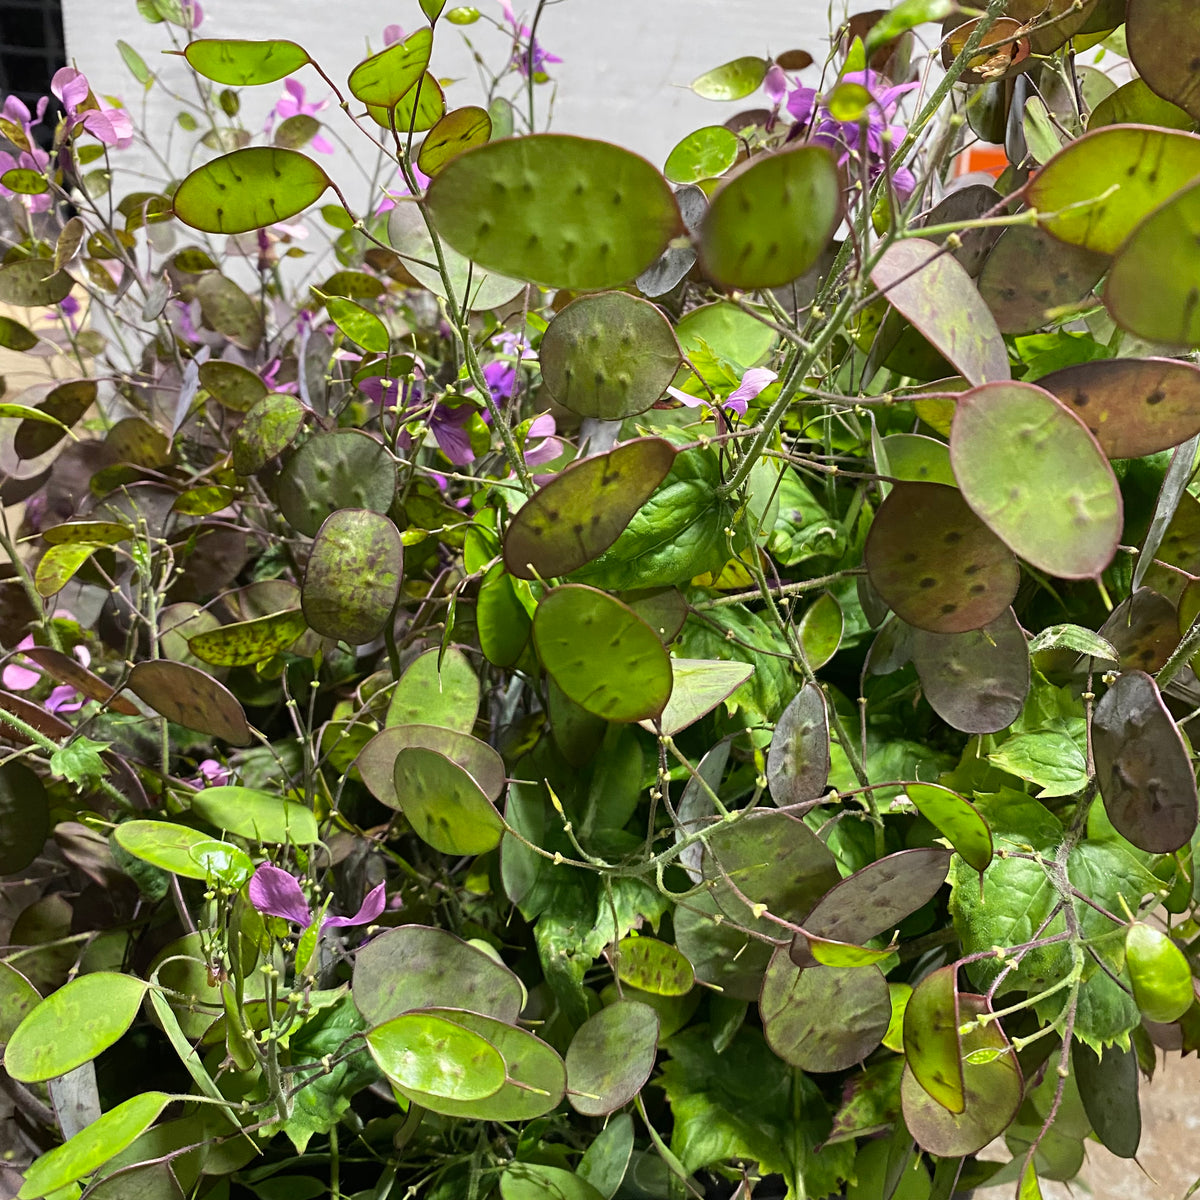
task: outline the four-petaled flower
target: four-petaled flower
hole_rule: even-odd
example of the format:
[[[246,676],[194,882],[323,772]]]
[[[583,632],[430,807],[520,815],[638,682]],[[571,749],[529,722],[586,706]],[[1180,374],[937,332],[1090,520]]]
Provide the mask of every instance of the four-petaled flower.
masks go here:
[[[63,67],[52,77],[51,90],[64,105],[69,130],[81,126],[106,145],[124,148],[133,143],[133,127],[130,118],[122,109],[102,106],[92,93],[87,77],[73,67]]]
[[[549,63],[562,63],[562,58],[547,51],[533,38],[531,29],[518,21],[513,10],[511,0],[499,0],[504,17],[512,28],[514,39],[514,51],[509,64],[525,77],[543,75],[545,65]]]
[[[281,121],[300,115],[315,117],[329,105],[328,98],[319,103],[307,103],[305,87],[297,80],[289,77],[284,82],[285,91],[268,115],[265,127],[265,132],[270,133],[277,118]],[[310,144],[315,151],[326,154],[334,154],[335,147],[319,133],[311,137]]]
[[[30,690],[42,680],[40,672],[22,666],[18,663],[10,663],[3,668],[1,678],[5,688],[15,692]],[[44,705],[45,709],[51,713],[75,712],[83,706],[84,699],[75,688],[65,684],[54,687]],[[90,667],[90,653],[84,645],[75,645],[73,649],[74,656],[84,668]],[[18,645],[17,650],[33,649],[36,644],[33,635],[27,635]]]
[[[306,928],[312,924],[313,916],[307,900],[297,879],[288,872],[269,863],[263,863],[257,869],[248,886],[248,892],[251,903],[261,914],[278,917]],[[351,917],[327,916],[322,920],[321,929],[360,926],[370,924],[380,916],[386,905],[385,883],[381,883],[366,896],[357,912]]]
[[[2,114],[5,119],[23,130],[29,150],[19,150],[16,155],[6,152],[0,152],[0,176],[12,169],[27,169],[46,175],[49,165],[49,155],[36,144],[32,132],[32,125],[41,123],[49,101],[47,97],[40,98],[37,106],[36,117],[32,117],[27,107],[18,97],[11,95],[4,99]],[[31,212],[45,212],[52,206],[53,199],[49,191],[35,194],[16,193],[0,184],[0,195],[9,198],[18,197]]]
[[[869,70],[858,72],[849,72],[841,77],[833,92],[819,97],[815,89],[799,86],[788,92],[786,108],[798,125],[804,126],[815,120],[815,127],[810,138],[811,143],[827,146],[837,157],[840,166],[847,166],[852,156],[861,163],[865,159],[870,182],[874,182],[887,169],[892,147],[905,137],[905,126],[891,124],[902,96],[919,87],[917,82],[887,87],[880,76]],[[861,114],[851,118],[835,116],[828,106],[837,89],[855,84],[866,91],[870,98]],[[892,171],[892,183],[898,196],[905,200],[916,187],[915,177],[906,167],[898,167]],[[771,83],[777,90],[778,78]]]
[[[738,387],[724,400],[719,402],[720,407],[725,408],[741,417],[746,415],[749,401],[755,398],[768,386],[777,379],[777,374],[768,368],[751,368],[744,373]],[[690,409],[710,403],[707,398],[694,396],[674,387],[667,387],[667,393]]]

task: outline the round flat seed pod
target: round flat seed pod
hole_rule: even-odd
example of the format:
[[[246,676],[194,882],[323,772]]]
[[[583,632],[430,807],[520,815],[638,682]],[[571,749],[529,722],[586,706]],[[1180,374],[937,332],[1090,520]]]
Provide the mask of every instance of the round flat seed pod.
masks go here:
[[[486,269],[551,287],[587,289],[614,287],[634,278],[656,261],[670,240],[683,230],[679,210],[669,184],[647,160],[606,142],[559,134],[535,134],[519,138],[501,139],[463,152],[446,164],[433,180],[426,195],[426,207],[439,234],[457,251]]]
[[[1200,186],[1195,184],[1169,199],[1137,226],[1115,256],[1102,294],[1106,309],[1119,326],[1145,339],[1181,346],[1194,346],[1200,343],[1200,255]]]
[[[271,394],[254,404],[233,434],[231,441],[233,467],[236,473],[243,476],[253,474],[278,454],[290,446],[303,425],[305,418],[305,409],[297,397],[286,394]]]
[[[378,513],[386,512],[393,502],[396,488],[396,463],[381,442],[357,430],[346,429],[316,435],[303,444],[288,460],[279,478],[278,501],[283,515],[299,533],[313,538],[325,520],[338,509],[361,508]]]
[[[990,829],[982,816],[970,801],[942,785],[911,783],[905,786],[905,794],[921,814],[953,845],[955,849],[970,866],[980,872],[985,871],[993,856],[994,845]]]
[[[803,146],[753,158],[745,168],[731,176],[712,199],[700,231],[700,259],[705,272],[723,286],[742,289],[782,286],[804,274],[815,263],[833,235],[842,215],[841,185],[835,160],[824,147]]]
[[[1139,1073],[1136,1051],[1131,1047],[1125,1050],[1115,1045],[1107,1046],[1100,1056],[1090,1047],[1076,1040],[1072,1045],[1071,1060],[1084,1110],[1097,1136],[1105,1147],[1118,1157],[1129,1159],[1135,1157],[1140,1143],[1141,1129],[1141,1113],[1138,1099]]]
[[[782,927],[765,916],[754,913],[747,903],[764,906],[767,913],[787,921],[801,921],[817,901],[839,881],[836,863],[828,848],[802,821],[783,812],[767,809],[753,812],[710,833],[702,860],[702,875],[712,882],[712,895],[727,916],[743,926],[778,936]]]
[[[1129,55],[1140,76],[1155,93],[1183,109],[1195,120],[1200,120],[1200,70],[1196,61],[1200,58],[1200,12],[1190,0],[1129,0],[1126,12],[1126,33]]]
[[[1088,129],[1092,130],[1114,124],[1144,124],[1176,129],[1190,130],[1194,123],[1191,117],[1181,108],[1157,95],[1140,76],[1131,80],[1110,94],[1094,107],[1088,119]]]
[[[667,476],[675,457],[675,448],[663,438],[643,438],[627,442],[606,453],[576,461],[528,500],[510,523],[504,539],[504,561],[511,574],[524,579],[547,578],[568,574],[594,559],[616,541],[640,507]]]
[[[946,878],[952,852],[941,847],[904,850],[888,855],[836,883],[802,920],[805,930],[822,939],[859,945],[894,928],[937,894]],[[797,933],[791,949],[793,960],[803,967],[813,964],[806,951],[804,934]]]
[[[1013,601],[1019,584],[1019,569],[1010,548],[973,513],[957,488],[935,483],[902,483],[894,486],[876,514],[865,545],[864,558],[870,583],[886,603],[909,625],[939,633],[956,633],[984,626],[1004,612]]]
[[[871,282],[885,293],[886,298],[960,374],[974,384],[1010,379],[1007,349],[994,320],[970,276],[958,262],[928,240],[913,238],[891,244],[871,272]]]
[[[759,1007],[767,1042],[779,1057],[791,1065],[813,1073],[834,1072],[854,1066],[879,1047],[891,1020],[891,1003],[888,985],[879,967],[872,965],[851,968],[817,966],[802,971],[792,963],[785,947],[775,953],[764,977]]]
[[[465,1007],[505,1022],[516,1022],[523,1005],[523,988],[518,978],[486,953],[442,929],[413,924],[386,931],[367,942],[356,952],[352,981],[353,1001],[368,1023],[377,1024],[411,1010],[428,1006],[451,1005]]]
[[[1096,705],[1092,730],[1098,784],[1109,818],[1116,829],[1135,846],[1153,853],[1169,853],[1188,843],[1197,825],[1197,787],[1186,745],[1152,678],[1142,671],[1123,672]]]
[[[903,1024],[903,1045],[908,1068],[922,1088],[949,1112],[962,1113],[965,1107],[964,1085],[958,1024],[957,963],[932,972],[919,982],[913,990],[904,1011]]]
[[[654,1009],[642,1002],[623,1000],[600,1010],[581,1026],[571,1041],[565,1059],[571,1107],[585,1116],[604,1116],[632,1100],[641,1090],[653,1069],[658,1042],[659,1018]]]
[[[1166,662],[1180,640],[1180,620],[1175,605],[1152,589],[1143,587],[1115,608],[1098,632],[1117,652],[1119,665],[1126,670],[1135,669],[1151,673],[1158,671]]]
[[[978,289],[1002,334],[1023,334],[1039,329],[1049,321],[1051,310],[1081,301],[1101,278],[1109,262],[1107,255],[1059,241],[1043,230],[1032,226],[1015,226],[1006,230],[996,242],[978,278]]]
[[[438,1015],[415,1011],[394,1018],[366,1034],[367,1046],[380,1070],[399,1087],[418,1091],[433,1098],[435,1110],[438,1100],[465,1101],[481,1100],[496,1093],[505,1082],[506,1064],[498,1050],[484,1038]]]
[[[1087,25],[1097,6],[1097,0],[1085,0],[1077,7],[1074,0],[1011,0],[1006,9],[1007,16],[1023,24],[1028,23],[1037,26],[1028,36],[1034,54],[1047,55],[1056,50]]]
[[[825,791],[831,764],[826,699],[820,688],[812,684],[806,684],[789,704],[777,723],[771,742],[767,760],[767,778],[772,800],[781,807],[816,801]]]
[[[956,486],[950,463],[948,446],[944,442],[919,434],[901,433],[886,436],[881,440],[886,460],[887,469],[884,473],[895,479],[908,482],[927,482]]]
[[[440,753],[467,772],[491,802],[498,800],[507,781],[503,759],[491,746],[461,731],[433,725],[414,724],[391,726],[379,732],[366,744],[354,761],[367,787],[380,802],[391,808],[400,809],[395,788],[394,769],[396,759],[402,749],[417,746]]]
[[[485,853],[499,845],[503,830],[503,822],[497,810],[474,779],[461,767],[442,753],[419,746],[409,746],[399,751],[392,769],[398,806],[421,839],[440,852],[453,855],[476,855]]]
[[[983,216],[1001,203],[1001,197],[995,189],[987,185],[975,184],[953,190],[921,220],[921,226],[928,227],[974,220]],[[1003,231],[1002,227],[984,226],[971,229],[964,229],[957,234],[962,244],[951,253],[973,279],[978,276],[993,246]],[[948,235],[930,235],[929,240],[941,244]]]
[[[964,393],[959,400],[950,436],[951,462],[964,499],[979,518],[1018,555],[1039,569],[1061,578],[1078,579],[1097,577],[1111,562],[1123,528],[1123,504],[1120,489],[1102,449],[1077,415],[1042,387],[1017,382],[986,385]]]
[[[758,999],[763,976],[772,954],[770,944],[752,937],[730,922],[709,894],[701,892],[679,903],[674,914],[676,944],[693,965],[697,980],[720,987],[725,996],[746,1001]]]
[[[977,1152],[1006,1129],[1015,1116],[1023,1098],[1023,1082],[1015,1054],[998,1021],[979,1026],[973,1025],[962,1037],[963,1110],[959,1113],[952,1112],[930,1096],[906,1065],[901,1083],[901,1099],[905,1124],[921,1148],[942,1157],[959,1157]],[[959,996],[959,1015],[964,1022],[988,1010],[982,996],[964,994]],[[976,1054],[985,1061],[970,1061]]]
[[[220,683],[205,672],[187,664],[166,659],[137,662],[130,674],[127,687],[154,710],[174,723],[227,741],[235,745],[248,745],[252,738],[241,703]]]
[[[301,594],[302,609],[310,628],[323,636],[341,640],[355,646],[371,641],[383,631],[398,598],[403,572],[403,550],[400,533],[389,517],[367,509],[342,509],[330,515],[321,526],[312,545]]]
[[[947,635],[915,630],[912,645],[912,659],[928,703],[953,728],[969,733],[995,733],[1011,724],[1019,716],[1029,689],[1030,677],[1029,653],[1024,635],[1011,609],[979,630]]]
[[[1139,223],[1158,206],[1194,181],[1200,173],[1200,137],[1190,133],[1132,124],[1106,126],[1078,138],[1052,157],[1027,185],[1025,198],[1028,206],[1046,214],[1038,224],[1060,240],[1108,255],[1114,254]]]
[[[543,337],[539,355],[543,380],[558,403],[582,416],[606,420],[620,420],[645,411],[663,396],[681,364],[681,353],[669,321],[654,304],[622,292],[610,292],[578,297],[555,315]]]
[[[631,722],[660,716],[672,691],[671,661],[654,631],[623,603],[596,589],[581,585],[567,585],[550,591],[538,607],[533,622],[533,640],[545,668],[567,697],[583,708],[610,721]]]
[[[1176,446],[1200,431],[1200,368],[1186,361],[1164,358],[1123,358],[1082,364],[1056,371],[1039,379],[1037,385],[1054,394],[1086,423],[1109,458],[1136,458]],[[1156,282],[1161,286],[1161,271]]]

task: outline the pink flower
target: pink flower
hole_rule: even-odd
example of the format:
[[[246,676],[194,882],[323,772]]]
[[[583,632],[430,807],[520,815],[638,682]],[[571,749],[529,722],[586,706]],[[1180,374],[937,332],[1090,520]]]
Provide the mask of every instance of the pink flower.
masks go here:
[[[19,151],[16,155],[6,152],[0,152],[0,176],[12,169],[29,169],[46,176],[49,166],[49,155],[36,144],[32,130],[33,124],[40,124],[44,116],[49,100],[46,96],[39,100],[36,112],[36,118],[32,117],[27,107],[18,97],[11,95],[5,98],[2,110],[3,117],[23,130],[30,149]],[[53,202],[53,198],[49,191],[37,194],[16,193],[0,184],[0,195],[10,199],[17,197],[29,211],[37,213],[49,210]]]
[[[383,42],[385,47],[403,40],[405,35],[402,27],[397,24],[390,24],[383,30]]]
[[[188,28],[194,30],[198,28],[204,19],[204,13],[201,5],[198,0],[183,0],[182,6],[184,13],[188,20]]]
[[[249,897],[254,907],[263,914],[278,917],[306,928],[312,923],[312,913],[299,882],[290,873],[268,863],[263,863],[257,869],[248,886]],[[386,884],[381,883],[367,895],[359,909],[352,917],[328,916],[322,922],[322,930],[333,927],[349,927],[369,924],[377,919],[383,911],[386,903]]]
[[[223,786],[229,783],[233,776],[232,771],[215,759],[204,759],[198,765],[198,776],[189,782],[199,788],[210,786]]]
[[[328,106],[329,102],[328,98],[320,103],[306,103],[304,86],[297,80],[289,77],[284,83],[285,93],[278,101],[268,116],[265,128],[266,133],[271,131],[277,118],[282,121],[295,116],[304,115],[314,117]],[[313,137],[310,143],[313,149],[321,153],[333,154],[335,147],[326,139],[319,134]]]
[[[523,454],[526,464],[530,466],[542,465],[559,457],[563,452],[563,442],[555,436],[556,426],[554,417],[547,413],[534,418],[528,429]],[[544,439],[535,445],[534,441],[539,438]]]
[[[63,67],[53,75],[51,90],[65,106],[69,129],[82,126],[104,144],[124,148],[132,144],[133,126],[127,114],[120,108],[101,106],[92,93],[86,76],[72,67]]]
[[[544,73],[543,68],[547,63],[562,63],[562,58],[547,51],[532,39],[532,32],[529,27],[520,24],[516,17],[510,0],[499,0],[503,15],[512,28],[515,46],[509,65],[528,78],[531,72],[535,76]]]
[[[783,99],[787,91],[788,80],[782,68],[777,64],[772,64],[766,74],[763,84],[763,89],[774,106],[778,106]]]
[[[738,387],[723,401],[719,402],[720,406],[744,417],[747,411],[749,400],[756,398],[766,387],[777,379],[777,373],[766,368],[751,368],[744,373]],[[707,398],[694,396],[673,387],[667,387],[667,393],[687,407],[695,408],[710,403]]]

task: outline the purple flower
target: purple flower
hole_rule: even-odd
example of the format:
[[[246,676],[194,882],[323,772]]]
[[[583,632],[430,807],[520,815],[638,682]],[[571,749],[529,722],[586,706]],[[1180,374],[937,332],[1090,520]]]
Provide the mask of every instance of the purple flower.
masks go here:
[[[188,21],[188,28],[194,30],[198,28],[204,19],[204,13],[201,5],[198,0],[183,0],[182,7],[184,13]]]
[[[763,89],[773,105],[777,107],[783,99],[787,92],[788,82],[787,77],[782,68],[777,63],[773,63],[768,70],[764,78]]]
[[[198,777],[187,782],[198,788],[210,786],[223,786],[229,783],[233,776],[232,771],[215,759],[204,759],[198,765]]]
[[[723,401],[718,404],[744,418],[747,411],[748,402],[756,397],[768,386],[777,379],[777,373],[766,368],[751,368],[744,373],[738,387]],[[667,393],[687,407],[694,408],[710,403],[707,398],[694,396],[673,387],[667,387]]]
[[[405,36],[402,26],[395,24],[390,24],[383,30],[383,42],[385,47],[403,40]]]
[[[519,71],[522,76],[529,78],[532,59],[532,73],[535,77],[540,74],[544,74],[544,66],[549,63],[562,63],[561,58],[545,50],[536,40],[532,40],[532,32],[530,28],[519,23],[513,11],[511,0],[499,0],[505,20],[512,26],[514,38],[514,51],[509,65]]]
[[[556,424],[553,415],[546,413],[535,418],[529,425],[523,450],[523,456],[527,465],[532,466],[542,465],[559,457],[563,451],[563,442],[555,436]],[[535,439],[543,439],[535,445]]]
[[[851,119],[840,119],[831,114],[828,103],[832,95],[819,98],[814,88],[798,87],[789,92],[786,107],[798,125],[807,125],[816,114],[816,125],[810,139],[812,143],[828,147],[837,157],[839,166],[847,166],[852,156],[858,160],[865,158],[871,183],[885,171],[894,145],[904,138],[905,126],[891,124],[902,96],[919,87],[917,82],[885,87],[880,76],[869,69],[861,72],[849,72],[840,79],[837,86],[857,85],[867,91],[871,100],[861,115]],[[901,167],[893,171],[892,182],[898,195],[905,199],[915,189],[916,181],[909,169]]]
[[[312,923],[312,913],[298,881],[290,873],[268,863],[263,863],[257,869],[248,886],[249,897],[254,907],[263,914],[278,917],[306,928]],[[381,883],[366,896],[357,912],[352,917],[328,916],[323,920],[321,928],[361,926],[375,921],[383,911],[386,903],[386,884]]]
[[[68,128],[83,127],[105,145],[125,148],[133,143],[133,126],[127,114],[119,108],[102,106],[92,94],[87,77],[72,67],[63,67],[54,74],[50,88],[66,109]]]
[[[46,176],[49,166],[49,155],[35,143],[31,125],[42,122],[49,100],[45,96],[39,100],[36,112],[36,119],[32,117],[27,107],[18,97],[11,95],[5,98],[2,111],[3,117],[23,130],[29,149],[19,151],[16,155],[6,152],[0,152],[0,176],[12,169],[29,169]],[[53,198],[49,191],[37,194],[16,193],[0,184],[0,195],[10,199],[16,197],[32,212],[45,212],[52,206]]]
[[[270,133],[277,118],[281,121],[299,115],[303,115],[315,117],[329,105],[329,98],[319,103],[307,103],[305,97],[306,93],[303,85],[295,79],[288,77],[284,83],[285,92],[268,115],[265,127],[266,132]],[[334,154],[335,147],[326,139],[319,134],[313,137],[310,143],[313,149],[323,154]]]
[[[469,433],[466,426],[477,411],[472,405],[464,403],[454,407],[438,403],[427,419],[427,423],[445,457],[455,466],[463,466],[472,463],[475,457]]]

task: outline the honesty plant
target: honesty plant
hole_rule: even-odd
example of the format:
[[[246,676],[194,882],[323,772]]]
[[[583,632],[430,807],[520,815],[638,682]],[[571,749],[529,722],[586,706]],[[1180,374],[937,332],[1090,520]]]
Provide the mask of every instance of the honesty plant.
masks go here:
[[[1195,6],[1145,1],[991,0],[982,12],[935,0],[849,15],[827,44],[719,64],[691,84],[720,107],[658,165],[611,142],[547,132],[551,64],[570,7],[411,3],[343,82],[289,38],[222,39],[219,14],[173,0],[137,0],[196,87],[176,96],[137,46],[119,45],[134,84],[122,105],[69,66],[55,78],[59,108],[3,101],[1,303],[0,344],[48,370],[44,381],[0,399],[0,872],[6,877],[0,1035],[20,1200],[277,1196],[634,1200],[695,1196],[939,1198],[993,1186],[1025,1200],[1080,1172],[1092,1140],[1131,1160],[1140,1145],[1139,1082],[1164,1052],[1200,1049],[1195,868],[1198,802],[1191,727],[1200,706],[1200,314],[1200,150]],[[180,179],[134,129],[135,90],[173,107],[188,166]],[[443,47],[459,35],[494,73],[448,82]],[[130,139],[162,166],[161,180],[120,185]],[[1008,157],[998,177],[974,171],[977,141]],[[253,120],[241,114],[249,88],[268,88]]]

